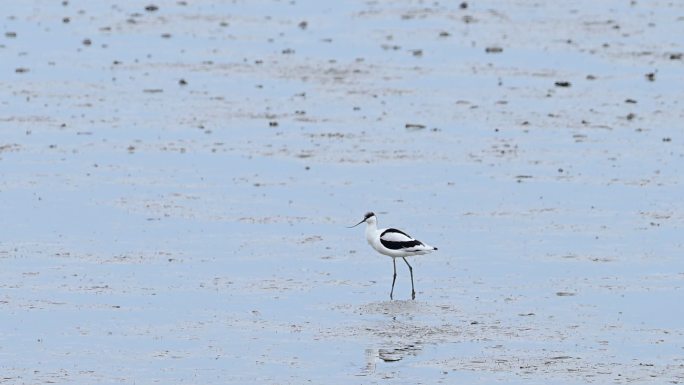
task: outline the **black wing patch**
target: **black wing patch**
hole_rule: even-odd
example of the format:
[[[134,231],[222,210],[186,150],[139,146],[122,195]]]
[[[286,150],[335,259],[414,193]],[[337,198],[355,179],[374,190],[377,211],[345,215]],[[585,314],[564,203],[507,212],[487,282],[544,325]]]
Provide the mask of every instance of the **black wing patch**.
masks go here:
[[[399,250],[411,248],[417,246],[423,246],[423,243],[410,237],[409,235],[397,229],[389,228],[382,233],[380,237],[381,244],[385,247],[389,249],[395,250]]]
[[[398,250],[407,249],[416,246],[421,246],[423,245],[420,241],[416,240],[405,242],[401,242],[389,241],[381,240],[381,242],[386,248],[394,250]]]
[[[393,228],[388,228],[381,234],[381,238],[386,236],[387,235],[390,237],[398,235],[402,235],[406,237],[406,238],[413,239],[412,237],[400,230]]]

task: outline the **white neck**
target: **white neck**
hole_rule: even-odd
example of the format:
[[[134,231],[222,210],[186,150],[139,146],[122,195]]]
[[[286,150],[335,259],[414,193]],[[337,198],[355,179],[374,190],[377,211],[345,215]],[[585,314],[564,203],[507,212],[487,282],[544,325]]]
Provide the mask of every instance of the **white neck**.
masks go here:
[[[377,233],[377,221],[375,220],[370,220],[372,221],[367,221],[367,224],[365,232],[366,237],[369,243],[375,236],[376,231]]]

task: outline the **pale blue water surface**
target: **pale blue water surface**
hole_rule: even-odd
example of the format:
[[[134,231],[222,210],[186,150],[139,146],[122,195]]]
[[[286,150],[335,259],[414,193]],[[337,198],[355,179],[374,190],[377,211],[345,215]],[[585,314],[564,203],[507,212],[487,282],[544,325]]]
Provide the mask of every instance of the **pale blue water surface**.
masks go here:
[[[682,186],[683,164],[684,4],[663,1],[479,2],[362,1],[155,1],[155,12],[136,2],[71,1],[16,1],[4,4],[0,16],[0,383],[141,384],[461,383],[488,384],[678,383],[684,381],[684,312],[681,301],[684,283]],[[411,302],[408,272],[400,260],[395,299],[390,302],[391,262],[366,246],[362,228],[346,229],[370,210],[377,212],[381,226],[395,226],[439,248],[439,252],[413,259],[418,299]],[[486,53],[486,47],[501,47],[501,53]]]

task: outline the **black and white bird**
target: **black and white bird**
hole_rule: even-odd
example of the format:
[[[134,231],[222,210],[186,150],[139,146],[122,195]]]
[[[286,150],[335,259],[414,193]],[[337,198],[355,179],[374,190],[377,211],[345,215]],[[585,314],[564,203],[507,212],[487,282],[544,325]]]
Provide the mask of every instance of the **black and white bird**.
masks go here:
[[[394,228],[377,229],[377,218],[373,212],[367,212],[363,220],[350,228],[355,227],[365,222],[367,226],[365,232],[366,238],[369,244],[379,253],[392,257],[394,271],[390,299],[393,299],[393,291],[396,278],[396,258],[402,258],[408,267],[410,272],[412,288],[412,299],[415,299],[415,292],[413,278],[412,267],[405,258],[407,257],[425,254],[438,250],[438,249],[413,238],[404,232]]]

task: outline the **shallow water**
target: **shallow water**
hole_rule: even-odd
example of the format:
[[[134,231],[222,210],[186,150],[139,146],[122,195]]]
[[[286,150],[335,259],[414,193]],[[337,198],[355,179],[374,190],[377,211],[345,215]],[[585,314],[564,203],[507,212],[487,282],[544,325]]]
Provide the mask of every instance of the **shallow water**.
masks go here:
[[[0,371],[6,383],[379,383],[676,383],[684,381],[684,311],[679,304],[684,284],[682,186],[682,54],[683,6],[668,2],[581,1],[568,4],[526,2],[430,3],[414,1],[322,3],[313,1],[157,2],[155,12],[136,2],[36,1],[3,5],[0,56],[0,224]],[[380,226],[396,226],[439,248],[437,253],[412,259],[418,299],[410,302],[410,280],[401,262],[394,301],[389,301],[391,262],[366,246],[361,227],[348,230],[368,209],[377,212]]]

